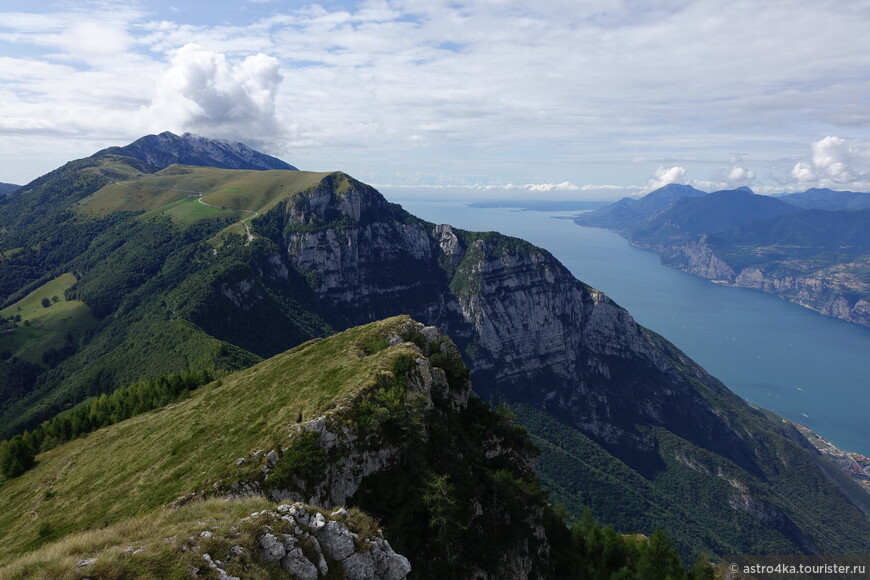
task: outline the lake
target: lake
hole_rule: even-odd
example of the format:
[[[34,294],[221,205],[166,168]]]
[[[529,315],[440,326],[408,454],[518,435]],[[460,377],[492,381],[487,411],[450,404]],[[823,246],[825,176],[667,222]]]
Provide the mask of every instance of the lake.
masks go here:
[[[525,211],[514,208],[474,208],[465,203],[397,200],[410,212],[426,220],[472,230],[492,230],[522,238],[550,251],[580,280],[600,290],[627,309],[638,322],[666,337],[746,400],[807,426],[842,449],[870,454],[870,329],[822,315],[755,290],[720,286],[660,264],[656,254],[632,247],[617,234],[602,229],[581,227],[566,218],[579,212]]]

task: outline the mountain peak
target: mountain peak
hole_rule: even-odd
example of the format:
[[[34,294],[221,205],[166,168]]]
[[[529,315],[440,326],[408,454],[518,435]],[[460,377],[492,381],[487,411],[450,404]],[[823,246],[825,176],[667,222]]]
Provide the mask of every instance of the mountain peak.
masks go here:
[[[266,170],[272,169],[289,170],[296,170],[296,168],[277,158],[257,151],[242,143],[204,137],[187,132],[180,136],[168,131],[155,135],[147,135],[126,146],[120,147],[111,147],[100,151],[92,157],[101,157],[107,155],[121,155],[134,158],[161,169],[177,163],[190,165],[207,166],[228,169],[243,169]]]

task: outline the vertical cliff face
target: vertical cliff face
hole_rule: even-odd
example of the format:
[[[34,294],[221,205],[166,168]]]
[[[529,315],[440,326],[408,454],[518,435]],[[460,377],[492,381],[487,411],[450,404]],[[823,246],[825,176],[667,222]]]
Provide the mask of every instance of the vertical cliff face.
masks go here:
[[[292,200],[285,207],[284,243],[290,263],[310,281],[312,289],[355,323],[402,313],[445,329],[464,349],[482,395],[506,394],[549,410],[607,445],[632,450],[649,450],[653,444],[635,428],[637,424],[663,425],[701,446],[709,447],[752,469],[750,453],[739,437],[709,405],[681,371],[660,340],[637,325],[628,313],[601,293],[580,283],[551,254],[526,242],[492,233],[478,234],[420,221],[387,201],[373,189],[342,174],[333,174],[315,189]],[[694,371],[709,388],[724,394],[728,392],[701,371]]]
[[[649,502],[660,502],[662,492],[674,498],[684,496],[683,480],[700,477],[707,503],[698,523],[704,539],[682,540],[708,550],[753,550],[753,541],[739,536],[720,522],[734,518],[768,538],[781,550],[817,551],[824,541],[804,531],[818,525],[805,514],[818,508],[818,494],[799,498],[803,507],[795,509],[790,500],[803,486],[787,474],[799,463],[814,486],[824,486],[831,508],[850,513],[848,526],[867,526],[866,516],[854,505],[842,506],[832,485],[818,469],[798,434],[746,404],[667,341],[638,325],[626,311],[600,292],[581,283],[549,253],[526,242],[491,232],[476,233],[424,222],[383,199],[377,191],[342,174],[333,174],[314,189],[302,193],[278,209],[280,238],[273,241],[286,249],[288,264],[306,280],[312,292],[348,321],[358,323],[403,313],[446,331],[463,351],[473,375],[476,392],[484,398],[530,404],[594,442],[652,488]],[[778,520],[765,519],[739,502],[728,502],[731,488],[722,487],[721,473],[748,490],[745,496],[779,514]],[[705,472],[694,472],[680,457],[706,458],[711,464]],[[565,440],[549,440],[544,430],[544,441],[559,447]]]

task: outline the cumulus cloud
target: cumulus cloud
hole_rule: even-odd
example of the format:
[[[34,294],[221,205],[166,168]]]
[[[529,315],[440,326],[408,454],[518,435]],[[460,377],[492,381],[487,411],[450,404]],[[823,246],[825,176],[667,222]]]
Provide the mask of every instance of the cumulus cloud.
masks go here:
[[[231,62],[224,54],[213,52],[195,44],[187,44],[177,51],[168,69],[158,83],[156,93],[151,104],[146,111],[152,130],[170,129],[181,132],[188,131],[205,136],[240,140],[254,146],[269,147],[287,135],[287,127],[276,106],[276,95],[282,80],[279,60],[261,53],[250,56],[239,62]]]
[[[824,187],[867,187],[870,182],[870,140],[846,139],[834,136],[828,136],[812,144],[812,156],[811,160],[797,162],[791,171],[791,175],[800,185],[818,185]]]
[[[710,181],[692,181],[691,185],[707,191],[714,191],[730,189],[735,189],[742,186],[749,186],[756,180],[756,172],[746,167],[741,156],[737,155],[732,155],[729,166],[713,171]]]
[[[811,0],[758,3],[747,20],[745,3],[723,3],[710,0],[656,0],[640,11],[630,2],[487,0],[353,0],[342,2],[263,2],[253,0],[225,4],[213,19],[189,10],[174,11],[166,3],[84,0],[79,2],[15,3],[16,13],[0,7],[0,42],[15,66],[0,65],[0,180],[21,172],[20,149],[7,138],[24,130],[46,136],[34,149],[56,150],[67,145],[56,135],[84,135],[97,148],[167,129],[245,141],[309,168],[337,168],[383,181],[400,167],[410,182],[417,167],[450,168],[452,181],[574,182],[630,181],[643,186],[654,167],[684,165],[723,184],[755,183],[752,172],[740,163],[721,173],[721,160],[737,149],[774,168],[784,180],[797,160],[793,180],[834,179],[835,166],[819,167],[809,158],[801,159],[800,140],[807,126],[827,127],[830,134],[867,125],[866,102],[870,48],[866,8],[837,9]],[[663,170],[644,189],[686,178]],[[848,159],[836,179],[855,175],[856,162]],[[536,168],[537,160],[546,160],[546,171]]]
[[[643,192],[650,192],[669,184],[674,183],[684,183],[684,179],[687,169],[682,166],[674,166],[668,167],[660,166],[655,172],[653,176],[649,179]]]
[[[737,186],[746,185],[755,179],[755,172],[744,167],[734,166],[730,168],[726,177],[726,181],[729,186]]]

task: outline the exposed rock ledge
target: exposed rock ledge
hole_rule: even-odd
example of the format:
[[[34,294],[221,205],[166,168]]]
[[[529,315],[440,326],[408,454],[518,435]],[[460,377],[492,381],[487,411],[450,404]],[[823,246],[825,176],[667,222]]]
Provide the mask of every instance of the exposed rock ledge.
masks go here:
[[[379,530],[373,534],[352,531],[353,519],[346,509],[341,508],[325,516],[323,511],[301,503],[279,505],[276,512],[261,512],[253,516],[260,517],[266,516],[272,523],[257,539],[264,552],[264,559],[268,562],[280,562],[283,569],[302,580],[316,580],[320,578],[339,576],[351,580],[375,579],[382,580],[403,580],[412,568],[407,558],[394,552]]]

